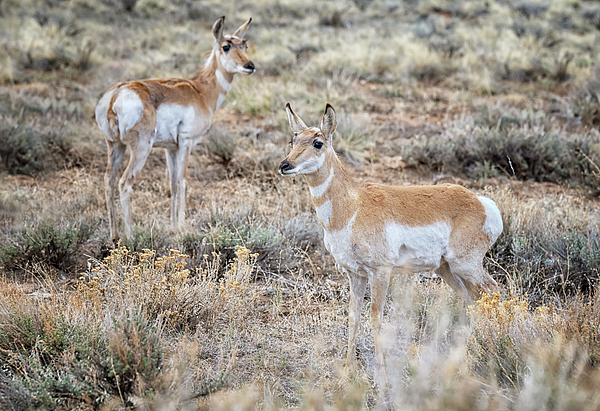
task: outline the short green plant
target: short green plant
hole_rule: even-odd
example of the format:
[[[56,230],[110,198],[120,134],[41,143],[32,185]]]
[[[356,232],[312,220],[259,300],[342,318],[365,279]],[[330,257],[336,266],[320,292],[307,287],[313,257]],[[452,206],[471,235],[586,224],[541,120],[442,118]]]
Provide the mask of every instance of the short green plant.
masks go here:
[[[576,91],[573,100],[573,110],[576,116],[580,118],[583,124],[590,126],[598,126],[600,122],[600,71],[594,75]]]
[[[457,137],[440,140],[437,136],[434,141],[427,138],[420,139],[403,148],[403,156],[411,166],[425,166],[434,171],[455,172],[477,179],[499,175],[518,180],[560,183],[575,187],[584,187],[597,193],[599,184],[600,142],[597,135],[591,132],[567,136],[555,131],[527,131],[523,128],[505,126],[513,121],[501,118],[497,120],[500,126],[492,128],[476,128],[473,132],[459,134]]]
[[[96,230],[98,224],[78,223],[70,223],[62,227],[49,222],[45,222],[33,228],[26,228],[18,234],[12,243],[0,248],[0,263],[9,269],[18,269],[23,268],[32,263],[41,263],[65,271],[70,270],[80,262],[77,253],[78,247],[87,241]]]
[[[113,318],[113,327],[108,337],[108,350],[109,356],[105,358],[102,364],[106,370],[108,376],[113,382],[119,392],[130,392],[137,388],[150,386],[159,375],[163,359],[161,335],[161,324],[151,324],[146,317],[133,313],[125,318]]]
[[[4,125],[0,127],[0,157],[3,168],[12,174],[18,174],[35,175],[40,172],[45,171],[51,171],[66,165],[68,160],[65,155],[69,153],[71,149],[71,144],[59,134],[53,132],[47,133],[41,132],[35,128],[24,126],[12,126]]]
[[[213,215],[210,221],[201,226],[199,233],[188,233],[182,237],[183,248],[186,253],[199,257],[216,253],[221,256],[222,264],[226,264],[235,259],[236,247],[242,246],[250,249],[258,254],[258,264],[267,271],[280,272],[282,267],[288,267],[293,261],[293,254],[286,238],[276,229],[259,220],[254,220],[249,216],[233,218],[229,218],[225,215]]]

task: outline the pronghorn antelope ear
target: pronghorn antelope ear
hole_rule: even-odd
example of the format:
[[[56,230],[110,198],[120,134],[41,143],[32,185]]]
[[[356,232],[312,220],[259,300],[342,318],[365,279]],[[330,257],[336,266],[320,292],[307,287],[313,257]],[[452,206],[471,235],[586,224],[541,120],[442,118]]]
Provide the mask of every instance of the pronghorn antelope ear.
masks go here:
[[[302,131],[303,130],[308,128],[304,122],[295,114],[291,107],[289,101],[286,105],[286,111],[290,127],[294,133],[298,133]]]
[[[335,111],[331,105],[327,103],[324,115],[323,115],[321,123],[320,128],[323,134],[328,141],[332,140],[333,133],[335,132],[337,124],[337,120]]]
[[[250,17],[247,22],[246,22],[237,29],[233,34],[233,36],[243,39],[245,35],[248,28],[252,21],[252,18]]]
[[[223,34],[224,28],[225,15],[216,20],[215,22],[212,29],[213,35],[215,39],[218,43],[221,43],[224,38]]]

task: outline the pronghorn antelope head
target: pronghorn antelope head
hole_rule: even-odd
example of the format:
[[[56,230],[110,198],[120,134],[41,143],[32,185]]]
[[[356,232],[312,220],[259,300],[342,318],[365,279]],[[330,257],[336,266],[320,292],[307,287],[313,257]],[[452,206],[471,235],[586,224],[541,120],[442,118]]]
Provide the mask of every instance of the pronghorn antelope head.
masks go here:
[[[320,127],[307,127],[305,123],[293,111],[289,103],[286,106],[286,111],[289,123],[294,134],[291,141],[292,150],[288,156],[280,163],[279,172],[285,176],[307,175],[317,172],[323,165],[327,156],[333,152],[332,141],[332,137],[337,125],[336,113],[331,105],[327,103],[324,115],[321,120]]]
[[[246,54],[247,48],[247,44],[244,38],[246,32],[253,18],[250,18],[231,35],[224,34],[224,27],[225,15],[214,23],[212,31],[215,39],[215,44],[214,48],[215,56],[222,67],[230,74],[240,73],[246,75],[252,74],[255,70],[255,66],[253,62],[249,60]]]

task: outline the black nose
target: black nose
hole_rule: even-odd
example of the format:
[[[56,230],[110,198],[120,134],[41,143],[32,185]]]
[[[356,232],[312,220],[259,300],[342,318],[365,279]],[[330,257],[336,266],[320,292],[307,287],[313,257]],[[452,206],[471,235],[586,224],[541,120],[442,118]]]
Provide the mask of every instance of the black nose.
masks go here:
[[[285,160],[281,162],[279,166],[279,169],[281,173],[291,170],[293,168],[291,164],[286,160]]]
[[[244,65],[244,68],[255,71],[255,66],[253,62],[251,61],[250,61]]]

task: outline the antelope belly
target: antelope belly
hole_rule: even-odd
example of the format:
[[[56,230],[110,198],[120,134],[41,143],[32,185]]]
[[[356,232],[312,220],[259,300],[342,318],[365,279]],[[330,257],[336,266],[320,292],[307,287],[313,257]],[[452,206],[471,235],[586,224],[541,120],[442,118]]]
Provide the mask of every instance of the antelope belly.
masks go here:
[[[161,104],[156,111],[156,136],[155,145],[160,146],[161,143],[166,144],[178,144],[181,139],[189,137],[193,134],[196,124],[196,117],[194,107],[190,106],[184,106],[177,104]]]
[[[437,223],[425,226],[415,227],[406,226],[394,223],[390,223],[386,224],[385,229],[388,257],[391,263],[395,266],[409,267],[416,272],[431,270],[439,267],[441,259],[448,251],[451,228],[446,222],[438,222]]]

